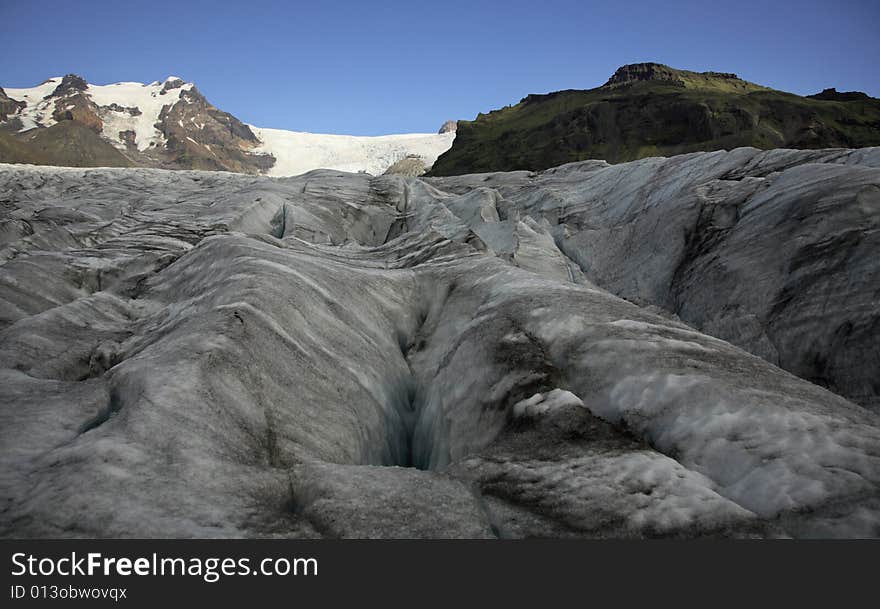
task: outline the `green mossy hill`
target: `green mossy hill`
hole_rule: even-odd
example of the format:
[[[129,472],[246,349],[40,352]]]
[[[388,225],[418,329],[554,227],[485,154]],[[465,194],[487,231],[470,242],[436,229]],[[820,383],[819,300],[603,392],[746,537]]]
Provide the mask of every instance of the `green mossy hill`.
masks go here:
[[[696,73],[653,63],[622,66],[603,86],[588,90],[567,90],[541,95],[529,95],[515,105],[478,116],[475,121],[459,121],[454,145],[436,161],[429,175],[439,176],[492,171],[539,170],[578,160],[601,159],[616,163],[647,157],[750,146],[763,149],[782,148],[812,149],[834,147],[853,148],[880,145],[880,100],[855,92],[840,94],[831,89],[810,98],[778,91],[739,79],[735,74],[715,72]]]
[[[134,165],[127,157],[89,128],[75,121],[64,121],[43,129],[33,129],[20,135],[0,130],[0,162],[79,167],[126,167]]]

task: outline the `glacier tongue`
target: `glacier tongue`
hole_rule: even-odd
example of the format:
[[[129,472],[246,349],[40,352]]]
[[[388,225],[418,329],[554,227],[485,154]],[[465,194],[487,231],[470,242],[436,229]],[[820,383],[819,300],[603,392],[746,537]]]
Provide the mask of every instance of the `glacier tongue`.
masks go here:
[[[311,133],[249,126],[261,143],[253,152],[272,155],[276,161],[266,174],[272,176],[287,176],[298,175],[320,167],[350,172],[362,171],[376,175],[382,174],[397,162],[408,157],[419,158],[429,169],[439,156],[450,148],[455,137],[455,132],[438,133],[415,133],[374,136],[359,136]]]
[[[797,364],[819,352],[827,362],[863,362],[823,367],[832,389],[873,406],[867,340],[876,338],[878,311],[870,305],[879,265],[861,252],[875,242],[880,156],[874,151],[763,152],[745,149],[623,164],[579,163],[536,174],[525,172],[425,179],[315,171],[292,179],[140,169],[63,169],[0,165],[0,378],[0,531],[6,536],[524,537],[529,536],[878,536],[880,530],[880,419],[876,413],[780,368],[809,377]],[[835,338],[839,323],[851,324],[845,339]]]

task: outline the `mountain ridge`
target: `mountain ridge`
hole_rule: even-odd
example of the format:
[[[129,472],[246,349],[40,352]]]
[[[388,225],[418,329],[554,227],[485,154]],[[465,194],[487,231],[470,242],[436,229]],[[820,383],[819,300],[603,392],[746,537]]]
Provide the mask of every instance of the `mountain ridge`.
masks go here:
[[[472,121],[459,121],[456,141],[437,161],[429,174],[439,176],[476,172],[540,170],[574,161],[600,159],[616,163],[648,157],[751,146],[762,149],[785,148],[814,149],[840,147],[855,148],[880,144],[880,101],[857,91],[838,94],[833,88],[806,98],[746,81],[732,73],[683,71],[656,62],[623,65],[601,86],[587,90],[572,89],[526,96],[514,105],[480,114]]]

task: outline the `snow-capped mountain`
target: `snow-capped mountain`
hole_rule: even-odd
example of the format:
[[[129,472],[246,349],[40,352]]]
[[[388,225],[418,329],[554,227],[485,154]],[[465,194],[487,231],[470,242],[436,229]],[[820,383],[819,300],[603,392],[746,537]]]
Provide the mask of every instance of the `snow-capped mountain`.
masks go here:
[[[0,161],[60,165],[110,165],[222,170],[278,176],[296,175],[319,168],[379,174],[403,159],[414,158],[427,168],[451,146],[456,131],[443,128],[442,133],[393,135],[368,137],[307,133],[255,127],[244,123],[210,104],[194,85],[174,76],[147,84],[124,82],[107,85],[92,85],[79,76],[71,75],[51,78],[33,88],[0,90]]]

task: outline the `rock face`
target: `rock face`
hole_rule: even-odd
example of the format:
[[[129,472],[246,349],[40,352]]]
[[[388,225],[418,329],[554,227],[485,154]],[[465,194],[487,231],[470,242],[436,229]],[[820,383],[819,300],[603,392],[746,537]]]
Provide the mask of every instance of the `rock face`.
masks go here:
[[[816,99],[834,101],[846,101],[867,100],[871,98],[866,93],[858,91],[851,91],[839,92],[834,88],[828,88],[816,94],[807,96],[812,99]]]
[[[426,166],[423,160],[418,157],[407,157],[395,163],[385,171],[384,175],[397,175],[415,177],[423,175],[426,171]]]
[[[540,170],[584,159],[601,159],[616,163],[642,158],[699,151],[730,150],[738,147],[814,149],[834,147],[856,148],[880,145],[880,100],[853,93],[836,94],[829,91],[805,98],[748,82],[731,73],[686,71],[655,63],[640,63],[620,67],[603,86],[587,90],[569,90],[524,97],[518,104],[477,116],[474,121],[459,121],[454,145],[437,160],[430,173],[440,176],[489,171]]]
[[[453,120],[447,120],[441,127],[437,133],[441,134],[452,132],[455,132],[457,129],[457,121]]]
[[[232,174],[134,169],[0,168],[0,200],[5,212],[0,234],[0,414],[0,532],[6,536],[562,537],[731,536],[880,536],[880,415],[777,367],[825,359],[828,385],[869,405],[867,370],[876,370],[878,264],[875,257],[880,150],[803,152],[742,150],[627,163],[583,162],[540,173],[519,172],[427,179],[320,171],[281,180]],[[741,343],[761,358],[710,334]]]
[[[693,86],[694,82],[702,80],[707,82],[716,81],[728,81],[731,86],[747,89],[758,89],[759,87],[742,80],[735,73],[711,72],[700,73],[676,69],[662,64],[650,62],[646,63],[630,64],[620,67],[604,85],[610,87],[638,82],[652,81],[672,83],[681,87]]]
[[[54,91],[43,99],[54,101],[54,110],[51,116],[57,124],[63,121],[73,121],[82,125],[99,134],[103,131],[103,122],[100,116],[100,109],[87,94],[88,83],[79,76],[70,74],[64,77]]]
[[[0,121],[6,121],[26,106],[25,102],[14,100],[8,97],[4,90],[0,87]]]
[[[648,80],[660,81],[681,82],[678,77],[677,70],[661,64],[653,63],[640,63],[638,64],[631,64],[620,67],[607,81],[606,85],[615,85],[639,81],[650,81]]]
[[[266,172],[275,162],[275,158],[268,154],[256,154],[252,152],[260,143],[249,127],[230,114],[214,108],[194,86],[180,92],[179,102],[163,108],[159,115],[158,124],[166,143],[165,152],[170,166],[213,170],[224,170],[251,173]],[[184,82],[179,79],[166,81],[160,94],[176,89],[182,89]]]
[[[79,76],[70,74],[62,78],[53,78],[32,89],[9,89],[10,96],[0,90],[0,162],[70,166],[80,166],[108,158],[107,147],[115,148],[122,162],[104,162],[110,166],[136,166],[175,169],[219,170],[279,176],[296,175],[317,168],[331,168],[380,174],[397,162],[414,155],[428,168],[451,145],[455,130],[438,134],[406,134],[366,137],[303,133],[274,129],[262,129],[244,124],[234,116],[215,107],[193,85],[173,76],[160,83],[119,83],[103,86],[91,85]],[[35,133],[49,130],[64,122],[76,123],[96,133],[98,137],[78,140],[84,152],[71,160],[66,143],[36,148],[30,144],[35,137],[46,143],[55,143],[59,138]]]
[[[63,77],[58,85],[47,98],[68,96],[87,91],[88,87],[88,83],[81,77],[75,74],[68,74]]]

